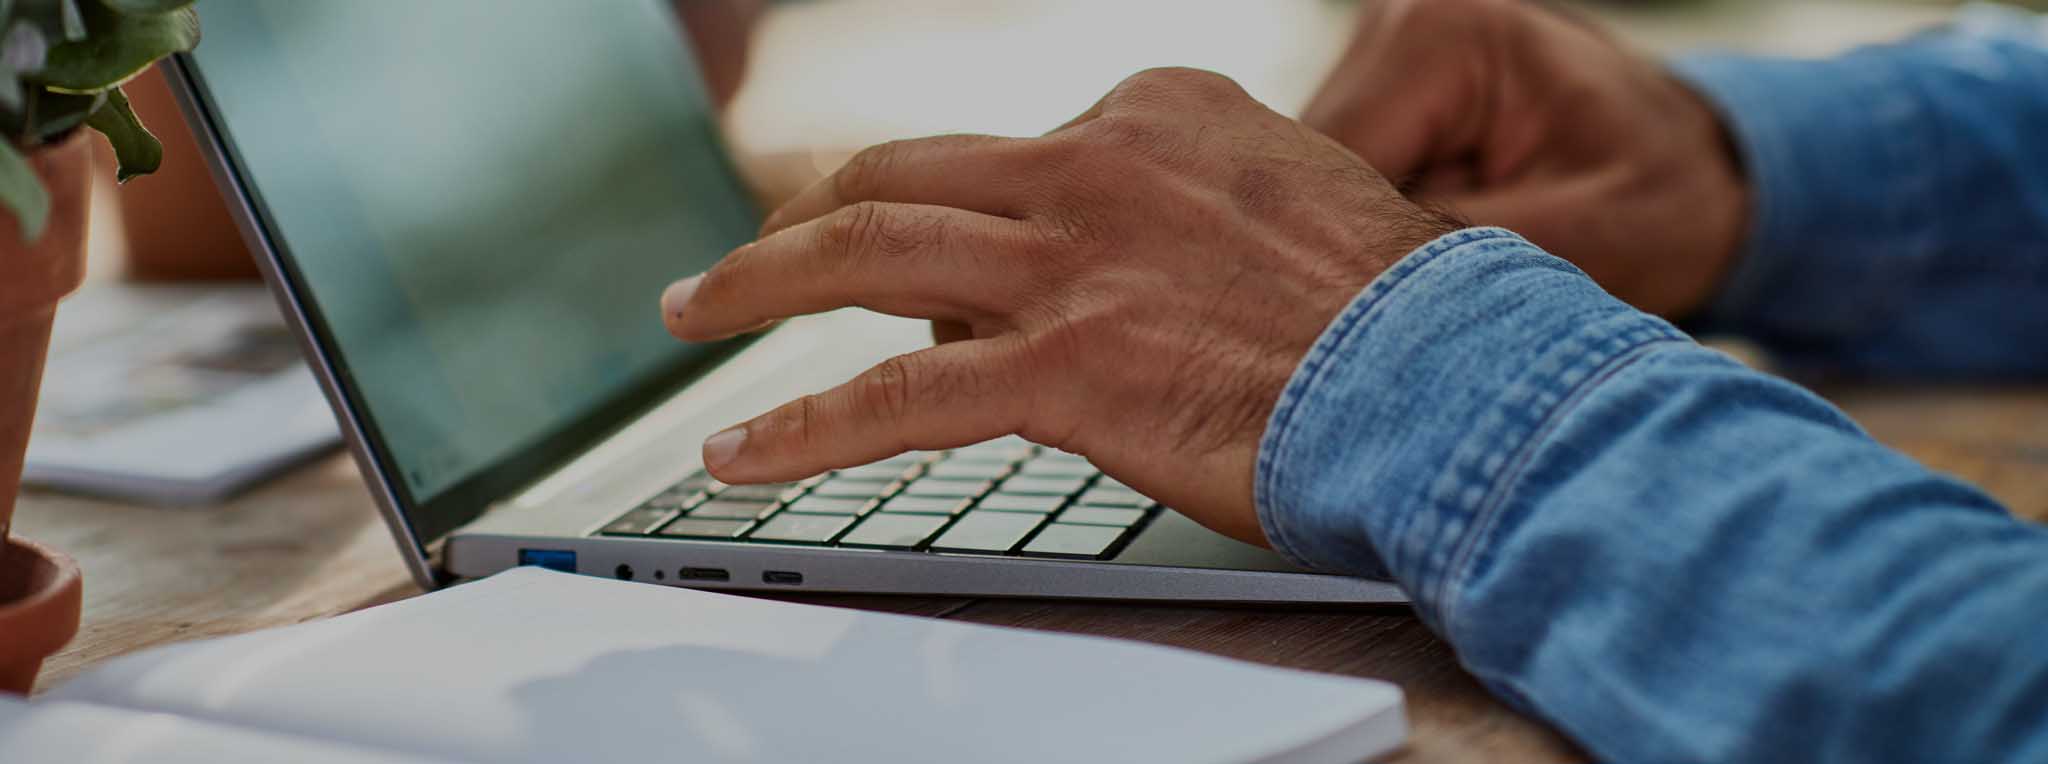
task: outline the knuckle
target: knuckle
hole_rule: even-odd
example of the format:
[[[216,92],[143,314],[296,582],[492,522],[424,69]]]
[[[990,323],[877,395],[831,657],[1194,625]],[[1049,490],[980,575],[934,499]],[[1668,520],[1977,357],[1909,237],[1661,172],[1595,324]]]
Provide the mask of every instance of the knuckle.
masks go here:
[[[806,394],[784,409],[781,425],[781,429],[786,433],[788,440],[802,450],[808,451],[818,436],[818,428],[822,425],[825,405],[823,397],[818,394]]]
[[[1043,139],[1033,149],[1032,163],[1039,174],[1032,186],[1028,219],[1043,236],[1043,242],[1057,249],[1080,245],[1096,240],[1102,233],[1096,219],[1117,195],[1129,193],[1128,157],[1098,140],[1086,137],[1085,131]]]
[[[1089,168],[1099,184],[1107,187],[1128,189],[1134,184],[1146,182],[1148,175],[1162,169],[1179,167],[1187,162],[1194,153],[1192,139],[1170,120],[1149,114],[1125,113],[1104,116],[1089,126],[1087,135],[1098,144],[1092,156]]]
[[[880,420],[891,423],[903,422],[909,415],[912,407],[913,364],[907,356],[897,356],[884,361],[875,368],[874,373],[865,376],[861,395],[864,405]]]
[[[872,198],[880,181],[898,161],[902,148],[901,141],[893,141],[868,147],[856,153],[833,175],[835,191],[841,200],[863,200]]]
[[[1124,153],[1147,154],[1170,140],[1169,128],[1159,120],[1139,115],[1107,115],[1097,120],[1093,126],[1095,132],[1100,132],[1112,146]]]
[[[879,234],[879,228],[884,225],[884,208],[876,202],[858,202],[832,213],[819,229],[820,243],[822,251],[838,256],[842,261],[854,258],[869,249]]]
[[[1212,71],[1185,67],[1161,67],[1141,71],[1124,80],[1116,92],[1126,100],[1134,100],[1149,105],[1184,102],[1212,102],[1225,99],[1248,98],[1241,86],[1231,78]]]
[[[889,224],[875,227],[870,231],[870,242],[874,252],[885,255],[902,255],[939,248],[947,235],[947,218],[938,212],[922,212],[889,216]]]

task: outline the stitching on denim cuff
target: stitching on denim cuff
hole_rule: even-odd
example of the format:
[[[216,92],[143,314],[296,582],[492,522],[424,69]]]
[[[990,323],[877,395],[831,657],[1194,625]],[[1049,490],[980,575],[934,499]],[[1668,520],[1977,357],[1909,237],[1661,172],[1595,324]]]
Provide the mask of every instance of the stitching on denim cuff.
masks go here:
[[[1513,440],[1497,453],[1503,456],[1502,467],[1481,490],[1485,492],[1481,505],[1472,513],[1436,581],[1436,596],[1431,600],[1439,604],[1439,620],[1448,635],[1459,633],[1458,608],[1464,585],[1474,564],[1496,533],[1504,510],[1535,455],[1585,398],[1623,371],[1666,344],[1690,345],[1692,340],[1662,322],[1640,313],[1617,313],[1553,344],[1537,357],[1568,350],[1575,344],[1594,344],[1551,379],[1531,381],[1546,387],[1557,397],[1518,438],[1513,432],[1473,433],[1489,442],[1500,442],[1506,436]]]
[[[1450,233],[1426,245],[1394,265],[1362,290],[1315,342],[1283,390],[1268,424],[1255,465],[1254,505],[1256,517],[1274,549],[1297,563],[1317,568],[1316,561],[1301,552],[1294,542],[1296,524],[1292,520],[1300,508],[1282,505],[1288,498],[1279,485],[1281,469],[1290,461],[1295,429],[1293,425],[1295,411],[1321,397],[1317,392],[1332,367],[1343,363],[1342,349],[1368,323],[1383,299],[1416,273],[1446,254],[1477,242],[1498,241],[1526,245],[1526,241],[1512,232],[1496,228],[1471,228]]]

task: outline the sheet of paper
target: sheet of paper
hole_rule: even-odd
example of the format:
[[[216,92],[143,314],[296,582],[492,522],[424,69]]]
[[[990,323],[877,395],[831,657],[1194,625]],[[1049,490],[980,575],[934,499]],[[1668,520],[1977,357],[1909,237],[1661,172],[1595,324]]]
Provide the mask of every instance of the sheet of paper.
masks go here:
[[[1141,762],[1358,761],[1392,750],[1405,736],[1400,691],[1386,683],[1277,669],[1133,642],[1040,633],[738,597],[523,568],[426,596],[320,622],[156,650],[118,659],[52,692],[51,696],[162,711],[264,729],[455,759],[535,762],[668,760],[758,762]]]
[[[99,283],[81,292],[60,308],[23,477],[28,484],[163,503],[195,503],[215,500],[339,443],[339,432],[317,383],[301,359],[299,346],[261,285],[149,286]]]
[[[397,753],[291,737],[182,718],[169,714],[140,712],[72,702],[26,702],[0,694],[0,755],[10,762],[62,762],[66,764],[217,764],[221,762],[293,762],[297,764],[411,764],[429,760]]]

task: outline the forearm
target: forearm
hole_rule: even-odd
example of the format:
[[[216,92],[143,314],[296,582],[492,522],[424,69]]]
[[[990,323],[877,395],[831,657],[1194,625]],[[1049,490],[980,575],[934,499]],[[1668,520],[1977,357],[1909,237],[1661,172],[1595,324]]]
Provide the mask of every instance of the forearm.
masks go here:
[[[1418,613],[1454,645],[1469,668],[1497,692],[1550,721],[1609,760],[2021,760],[2048,755],[2048,654],[2038,605],[2048,594],[2048,533],[2012,519],[1978,491],[1931,473],[1872,441],[1828,404],[1785,382],[1748,370],[1606,295],[1571,267],[1502,232],[1466,231],[1424,249],[1375,282],[1324,335],[1285,392],[1262,446],[1257,487],[1262,524],[1277,548],[1317,567],[1361,573],[1386,567],[1415,597]]]
[[[2038,16],[2006,11],[1966,14],[1956,28],[1827,60],[1794,60],[1704,55],[1674,62],[1673,69],[1717,106],[1743,160],[1754,192],[1748,246],[1700,323],[1703,328],[1741,333],[1761,341],[1793,367],[1856,374],[1932,376],[2048,374],[2048,248],[2048,109],[2048,27]]]

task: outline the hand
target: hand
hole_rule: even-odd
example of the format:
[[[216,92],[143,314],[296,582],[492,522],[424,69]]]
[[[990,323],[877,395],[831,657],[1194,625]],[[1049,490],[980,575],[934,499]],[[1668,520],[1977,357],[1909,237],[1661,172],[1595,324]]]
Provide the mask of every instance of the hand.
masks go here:
[[[1127,79],[1082,116],[1041,139],[950,136],[885,144],[866,150],[771,216],[759,241],[739,248],[707,273],[672,285],[662,299],[669,330],[680,338],[701,342],[751,330],[781,318],[849,306],[951,323],[958,341],[891,359],[838,388],[788,404],[706,440],[704,462],[719,479],[735,482],[787,481],[916,449],[942,449],[1011,434],[1085,455],[1108,474],[1224,533],[1263,544],[1253,505],[1253,464],[1269,416],[1297,364],[1330,321],[1371,280],[1407,253],[1457,226],[1406,201],[1380,175],[1335,142],[1261,106],[1225,77],[1191,70],[1153,70]]]
[[[1478,224],[1508,227],[1583,268],[1610,292],[1649,312],[1681,318],[1706,304],[1735,260],[1746,228],[1748,189],[1723,128],[1704,101],[1655,62],[1629,52],[1598,30],[1557,10],[1523,0],[1385,0],[1363,4],[1353,44],[1303,116],[1304,123],[1338,139],[1421,200],[1436,203]]]

